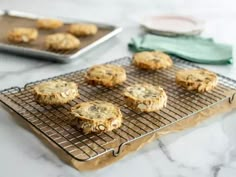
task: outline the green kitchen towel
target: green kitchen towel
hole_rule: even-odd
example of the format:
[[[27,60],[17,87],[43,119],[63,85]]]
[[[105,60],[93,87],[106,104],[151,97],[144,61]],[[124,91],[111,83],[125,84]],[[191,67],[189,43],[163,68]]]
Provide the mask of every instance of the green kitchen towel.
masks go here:
[[[140,51],[144,51],[159,50],[165,52],[169,54],[175,55],[187,60],[194,62],[206,64],[229,64],[233,62],[232,53],[232,46],[224,44],[217,43],[213,40],[208,38],[182,36],[178,37],[166,37],[149,34],[146,34],[145,36],[133,38],[129,45],[130,49],[136,52]]]

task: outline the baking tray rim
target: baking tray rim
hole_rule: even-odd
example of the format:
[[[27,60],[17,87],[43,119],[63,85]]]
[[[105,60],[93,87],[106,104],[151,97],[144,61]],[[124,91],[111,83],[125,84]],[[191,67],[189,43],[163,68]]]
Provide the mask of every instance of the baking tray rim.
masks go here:
[[[30,56],[42,57],[52,61],[56,61],[60,62],[65,63],[71,62],[73,60],[77,57],[85,53],[91,49],[95,47],[113,37],[120,33],[123,30],[122,27],[116,26],[116,25],[98,22],[94,22],[85,20],[80,20],[75,18],[59,17],[52,16],[48,17],[42,15],[38,15],[31,13],[12,10],[1,10],[0,8],[0,16],[6,15],[25,18],[31,19],[46,18],[54,18],[62,20],[65,23],[73,23],[77,22],[88,23],[92,23],[100,27],[105,28],[113,30],[112,31],[85,47],[72,54],[60,54],[53,52],[35,49],[19,46],[1,43],[0,44],[0,49],[3,50],[8,51],[12,53],[16,53],[25,55]]]

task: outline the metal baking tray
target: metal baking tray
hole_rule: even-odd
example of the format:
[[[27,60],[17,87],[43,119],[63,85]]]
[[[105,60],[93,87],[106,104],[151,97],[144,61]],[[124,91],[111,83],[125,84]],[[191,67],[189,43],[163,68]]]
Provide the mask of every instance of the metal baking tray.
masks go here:
[[[127,81],[121,85],[111,88],[107,88],[100,86],[93,86],[89,85],[85,82],[83,77],[86,69],[34,82],[26,84],[24,87],[13,87],[0,91],[0,101],[11,110],[15,112],[33,128],[37,130],[40,137],[54,143],[53,149],[60,149],[76,161],[89,161],[103,155],[111,155],[118,156],[127,145],[149,135],[153,134],[161,129],[176,123],[184,119],[187,119],[194,115],[215,105],[227,101],[231,102],[234,97],[236,90],[236,81],[218,74],[219,80],[218,86],[210,92],[200,93],[192,91],[188,91],[177,85],[175,81],[175,74],[179,69],[192,68],[198,68],[189,62],[173,57],[174,66],[166,70],[154,71],[156,72],[140,70],[133,66],[130,58],[126,57],[109,63],[121,65],[126,69],[127,75]],[[110,132],[97,134],[91,133],[86,135],[72,127],[68,122],[71,116],[70,107],[80,102],[92,100],[96,99],[111,102],[119,106],[122,112],[124,120],[120,128]],[[133,84],[143,82],[162,86],[168,95],[167,107],[158,112],[146,113],[141,113],[134,111],[125,105],[122,93],[124,88]],[[59,79],[76,82],[79,86],[80,97],[62,106],[44,106],[37,103],[34,98],[32,90],[35,85],[42,81]]]
[[[46,17],[28,13],[10,10],[0,10],[0,49],[8,52],[37,57],[40,57],[49,60],[61,62],[65,62],[66,63],[78,58],[81,55],[100,44],[113,37],[122,31],[123,28],[108,24],[92,22],[88,21],[84,21],[76,19],[68,18],[61,17],[61,18],[55,17],[61,20],[66,24],[61,28],[56,30],[39,30],[39,36],[37,40],[29,44],[13,44],[7,41],[6,35],[8,31],[15,27],[35,27],[35,23],[38,18],[52,18],[50,17]],[[65,32],[69,24],[76,23],[81,23],[92,23],[98,26],[98,32],[96,35],[87,37],[80,37],[81,45],[79,49],[68,51],[63,51],[57,52],[46,50],[43,44],[45,36],[53,33],[60,32]]]

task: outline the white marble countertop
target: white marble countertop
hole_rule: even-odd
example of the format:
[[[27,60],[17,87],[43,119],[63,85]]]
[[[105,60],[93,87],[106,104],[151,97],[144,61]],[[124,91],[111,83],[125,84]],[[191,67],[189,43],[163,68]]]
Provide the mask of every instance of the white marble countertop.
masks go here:
[[[16,176],[25,177],[64,177],[87,176],[106,177],[110,176],[117,177],[133,176],[140,177],[146,176],[153,177],[236,177],[236,111],[216,116],[196,127],[166,136],[148,145],[138,152],[130,155],[109,167],[93,172],[80,172],[74,169],[60,160],[30,132],[18,125],[7,111],[0,107],[0,177],[12,177]],[[12,55],[0,52],[0,89],[6,88],[12,86],[22,86],[28,82],[76,70],[90,66],[96,63],[100,63],[132,54],[127,50],[127,44],[132,36],[139,34],[140,30],[134,19],[147,14],[155,14],[170,13],[191,15],[203,19],[206,23],[206,28],[203,35],[213,37],[220,41],[231,44],[235,44],[236,35],[235,31],[236,23],[235,19],[236,15],[235,6],[236,4],[234,0],[201,0],[197,1],[193,0],[141,0],[137,1],[133,0],[104,0],[100,1],[90,0],[59,0],[55,1],[41,0],[31,1],[23,0],[19,1],[15,0],[0,0],[0,9],[11,9],[41,14],[48,16],[63,16],[114,23],[123,27],[123,32],[115,38],[105,43],[81,57],[76,62],[69,64],[61,64]],[[236,64],[224,66],[217,66],[203,65],[207,68],[235,79],[236,73]]]

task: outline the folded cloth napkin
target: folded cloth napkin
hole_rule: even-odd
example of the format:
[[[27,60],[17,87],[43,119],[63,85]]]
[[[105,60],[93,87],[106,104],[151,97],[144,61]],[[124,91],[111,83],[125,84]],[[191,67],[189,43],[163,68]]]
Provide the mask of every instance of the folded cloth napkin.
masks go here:
[[[145,36],[133,38],[129,45],[130,49],[136,52],[141,51],[146,51],[157,50],[165,52],[169,54],[175,55],[189,61],[206,64],[229,64],[233,62],[232,53],[232,46],[224,44],[217,43],[213,40],[208,38],[180,36],[181,37],[164,37],[150,34],[146,34]]]

